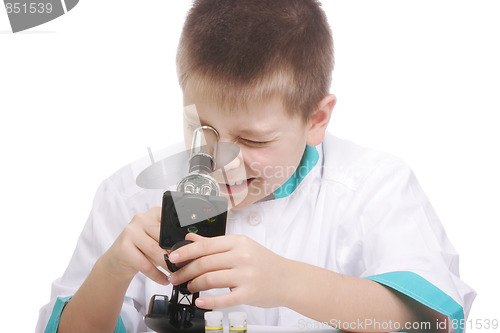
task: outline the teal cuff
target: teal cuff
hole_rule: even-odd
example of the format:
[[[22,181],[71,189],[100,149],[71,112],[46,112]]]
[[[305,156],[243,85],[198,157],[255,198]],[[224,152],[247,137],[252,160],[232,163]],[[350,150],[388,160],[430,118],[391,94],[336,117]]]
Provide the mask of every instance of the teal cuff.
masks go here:
[[[408,296],[426,306],[436,311],[449,317],[452,326],[456,333],[463,333],[464,314],[463,307],[447,294],[419,275],[415,273],[407,271],[396,271],[367,277],[367,279],[380,283]]]
[[[61,314],[64,308],[68,302],[71,298],[71,296],[66,297],[58,297],[54,306],[51,316],[44,332],[45,333],[57,333],[59,323]],[[120,315],[114,331],[114,333],[127,333],[121,317]]]

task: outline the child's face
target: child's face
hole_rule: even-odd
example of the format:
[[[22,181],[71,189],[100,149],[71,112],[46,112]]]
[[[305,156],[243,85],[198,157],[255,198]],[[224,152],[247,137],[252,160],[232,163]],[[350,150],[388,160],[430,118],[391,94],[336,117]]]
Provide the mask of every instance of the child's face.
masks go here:
[[[184,93],[184,105],[196,105],[197,115],[194,108],[185,112],[185,139],[189,146],[193,129],[200,125],[207,125],[216,129],[220,137],[220,142],[229,142],[237,144],[240,149],[240,155],[224,167],[225,175],[220,171],[215,172],[213,176],[218,182],[221,189],[221,195],[227,197],[231,207],[243,208],[265,197],[273,192],[288,180],[296,170],[304,152],[308,135],[308,126],[299,115],[291,116],[285,109],[279,98],[274,98],[261,102],[250,102],[244,110],[233,110],[229,112],[220,111],[215,102],[200,98],[195,94]]]

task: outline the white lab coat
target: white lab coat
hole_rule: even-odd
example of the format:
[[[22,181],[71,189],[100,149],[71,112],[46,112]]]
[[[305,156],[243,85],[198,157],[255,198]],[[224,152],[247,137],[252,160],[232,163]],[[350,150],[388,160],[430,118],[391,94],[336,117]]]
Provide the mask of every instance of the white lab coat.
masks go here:
[[[363,148],[328,134],[323,143],[316,147],[320,158],[294,191],[286,197],[254,204],[244,209],[229,211],[226,233],[246,235],[283,257],[304,262],[346,275],[369,278],[406,294],[450,317],[450,323],[456,323],[468,315],[475,292],[459,279],[458,256],[448,239],[437,216],[410,169],[398,159],[390,155]],[[102,183],[97,192],[90,215],[81,235],[70,263],[64,275],[53,283],[51,301],[40,310],[37,332],[43,331],[51,315],[58,296],[72,296],[80,286],[98,258],[113,242],[136,213],[143,212],[154,206],[160,206],[163,190],[147,190],[136,186],[134,165],[130,165],[123,168]],[[170,295],[170,286],[160,286],[138,273],[128,289],[121,313],[122,322],[129,333],[147,331],[142,319],[147,311],[150,298],[154,294]],[[264,309],[241,305],[238,309],[248,312],[248,324],[305,327],[318,327],[311,320],[289,309],[283,308]],[[321,286],[311,286],[311,297],[321,292]],[[228,290],[215,290],[206,293],[218,294]]]

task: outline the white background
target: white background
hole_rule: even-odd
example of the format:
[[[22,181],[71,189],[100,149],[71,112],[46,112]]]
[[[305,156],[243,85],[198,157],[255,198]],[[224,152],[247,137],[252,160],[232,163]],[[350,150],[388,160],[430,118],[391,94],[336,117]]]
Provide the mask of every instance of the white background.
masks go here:
[[[146,146],[156,150],[182,139],[180,130],[182,101],[175,74],[175,49],[189,1],[150,0],[146,1],[112,0],[94,2],[82,0],[72,11],[56,20],[22,33],[11,34],[6,12],[0,9],[0,178],[0,211],[1,317],[2,333],[17,328],[24,332],[33,331],[38,315],[38,309],[49,300],[51,282],[63,273],[91,207],[93,196],[100,182],[123,165],[147,154]],[[329,130],[336,135],[401,157],[412,167],[438,213],[461,258],[461,277],[479,292],[471,313],[474,325],[481,319],[500,319],[497,278],[500,249],[498,237],[500,187],[499,134],[500,88],[500,4],[496,1],[324,1],[335,39],[336,65],[332,90],[339,98]],[[482,328],[470,332],[493,332]]]

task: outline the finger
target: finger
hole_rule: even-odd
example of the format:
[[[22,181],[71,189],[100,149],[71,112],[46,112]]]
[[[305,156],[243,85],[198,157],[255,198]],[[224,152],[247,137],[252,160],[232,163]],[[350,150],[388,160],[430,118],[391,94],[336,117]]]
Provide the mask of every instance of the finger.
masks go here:
[[[168,270],[167,266],[164,259],[164,255],[168,252],[159,246],[158,242],[146,234],[141,235],[143,236],[137,238],[135,242],[136,247],[146,256],[147,256],[152,263],[156,266],[160,266]]]
[[[217,237],[209,238],[204,238],[182,247],[172,252],[169,256],[171,262],[174,263],[181,262],[194,259],[212,254],[229,251],[232,247],[232,242],[230,237],[226,236],[221,236]]]
[[[144,212],[144,216],[148,221],[144,224],[144,229],[149,236],[158,242],[159,238],[161,217],[161,207],[153,207],[145,213]]]
[[[139,228],[143,230],[152,238],[158,241],[159,237],[160,228],[161,222],[161,207],[154,207],[147,211],[147,212],[135,214],[129,226],[133,228]]]
[[[141,272],[147,277],[157,283],[163,285],[167,285],[170,283],[168,277],[162,272],[138,249],[132,254],[131,261],[135,262],[137,266],[137,269]]]
[[[199,297],[195,302],[196,306],[203,309],[221,309],[239,305],[243,303],[243,296],[241,292],[235,289],[229,293],[224,295]]]
[[[230,270],[219,270],[217,271],[209,272],[198,277],[194,279],[188,283],[188,289],[193,293],[207,290],[215,288],[229,288],[234,287],[233,277]]]
[[[146,212],[149,214],[156,220],[160,221],[161,219],[161,207],[157,206],[153,207],[149,210]]]
[[[234,264],[231,257],[225,253],[220,253],[201,257],[191,262],[174,273],[171,278],[171,282],[174,284],[179,284],[193,279],[206,273],[215,271],[224,270],[232,268]]]
[[[202,240],[207,238],[208,237],[204,237],[198,234],[192,233],[187,233],[185,239],[193,241],[193,242]]]

